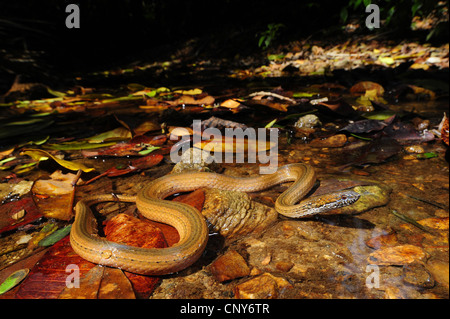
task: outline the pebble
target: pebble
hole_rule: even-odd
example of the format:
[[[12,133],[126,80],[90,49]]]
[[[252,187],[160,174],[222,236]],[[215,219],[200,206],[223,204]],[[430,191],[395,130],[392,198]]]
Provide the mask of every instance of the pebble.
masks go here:
[[[424,288],[431,288],[436,284],[433,277],[423,264],[419,263],[411,263],[403,266],[403,273],[402,278],[405,283],[419,287]]]
[[[352,189],[361,195],[359,199],[354,203],[348,206],[343,207],[339,209],[339,212],[343,214],[352,214],[361,213],[375,207],[378,207],[386,205],[389,202],[390,198],[391,189],[389,187],[382,185],[368,185],[364,186],[357,186]]]
[[[211,265],[209,269],[217,281],[222,282],[242,277],[248,276],[250,273],[250,269],[242,256],[237,252],[233,250],[230,250],[223,255],[216,259]]]
[[[376,249],[391,247],[397,246],[399,244],[398,241],[397,235],[395,232],[391,232],[391,233],[374,237],[366,241],[366,245],[371,248]]]
[[[309,129],[322,125],[322,124],[317,116],[313,114],[309,114],[299,118],[298,120],[294,125],[294,127],[302,129],[309,128]]]
[[[425,153],[425,151],[422,146],[418,145],[412,145],[404,148],[407,153],[411,153],[420,154]]]
[[[449,287],[449,264],[450,263],[437,260],[432,260],[427,263],[426,267],[428,271],[432,274],[436,282],[442,285],[448,289]]]
[[[276,299],[282,295],[287,289],[294,288],[286,279],[280,277],[276,277],[267,272],[263,274],[237,285],[234,289],[235,299]]]
[[[172,168],[172,173],[178,173],[186,171],[209,171],[214,170],[216,164],[214,158],[210,154],[210,153],[200,149],[194,148],[190,148],[181,154],[180,161]]]
[[[414,262],[419,262],[425,260],[427,256],[426,252],[422,248],[407,244],[393,247],[382,248],[370,254],[367,260],[369,264],[384,265],[403,265],[410,264]]]

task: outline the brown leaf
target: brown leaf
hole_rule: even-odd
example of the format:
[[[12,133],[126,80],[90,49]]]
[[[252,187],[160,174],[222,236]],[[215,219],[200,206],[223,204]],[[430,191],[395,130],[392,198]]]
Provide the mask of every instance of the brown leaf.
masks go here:
[[[382,96],[384,93],[384,89],[380,84],[370,81],[362,81],[350,87],[350,93],[355,94],[363,94],[367,91],[370,90],[376,90],[378,96]]]
[[[103,276],[105,268],[97,265],[87,272],[88,273],[81,277],[79,283],[80,287],[65,287],[62,291],[58,297],[58,299],[97,299],[100,286]]]
[[[40,260],[31,270],[29,275],[20,286],[15,298],[24,299],[56,299],[66,286],[66,279],[70,272],[66,272],[66,267],[72,264],[79,267],[81,277],[96,265],[87,261],[75,254],[70,244],[69,235],[63,239],[51,247]]]
[[[166,136],[162,136],[160,135],[152,137],[148,137],[144,135],[139,135],[127,142],[122,143],[118,143],[110,147],[106,148],[90,150],[82,150],[81,152],[84,157],[107,156],[121,157],[126,156],[135,156],[148,145],[157,146],[163,145],[166,142],[167,138]]]
[[[135,299],[136,297],[131,284],[127,277],[125,276],[123,271],[119,269],[106,267],[103,274],[101,283],[100,288],[98,294],[98,299]]]
[[[119,214],[108,221],[104,229],[107,239],[114,242],[131,246],[145,248],[163,248],[168,246],[161,230],[157,227],[135,217],[124,214]]]

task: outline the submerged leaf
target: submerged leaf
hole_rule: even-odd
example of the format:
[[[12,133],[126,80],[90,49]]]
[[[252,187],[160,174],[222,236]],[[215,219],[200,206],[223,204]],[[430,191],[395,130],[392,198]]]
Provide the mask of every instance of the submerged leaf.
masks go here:
[[[102,143],[108,141],[125,140],[131,138],[132,136],[131,132],[125,128],[121,127],[115,129],[87,138],[88,143]]]

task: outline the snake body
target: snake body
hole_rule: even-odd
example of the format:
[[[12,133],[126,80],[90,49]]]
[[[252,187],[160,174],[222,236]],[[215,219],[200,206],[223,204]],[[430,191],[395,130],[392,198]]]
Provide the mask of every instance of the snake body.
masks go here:
[[[312,188],[316,180],[316,174],[311,166],[304,164],[290,164],[279,168],[276,173],[254,177],[235,177],[206,172],[194,172],[170,174],[157,179],[144,186],[136,196],[112,195],[93,195],[80,200],[75,207],[76,217],[71,229],[70,240],[74,251],[83,258],[94,263],[123,269],[135,273],[149,275],[159,275],[171,273],[184,269],[193,264],[201,255],[205,249],[208,238],[208,229],[205,219],[199,211],[191,206],[183,203],[164,200],[167,196],[182,192],[186,192],[201,188],[213,188],[249,192],[257,192],[281,183],[293,181],[292,185],[276,199],[275,208],[280,214],[295,218],[312,215],[351,204],[359,199],[359,194],[351,190],[347,190],[318,197],[304,199],[298,203]],[[178,231],[180,239],[178,243],[168,248],[155,248],[151,249],[134,247],[109,241],[96,235],[96,220],[89,206],[102,201],[114,201],[135,202],[140,213],[146,218],[173,226]]]

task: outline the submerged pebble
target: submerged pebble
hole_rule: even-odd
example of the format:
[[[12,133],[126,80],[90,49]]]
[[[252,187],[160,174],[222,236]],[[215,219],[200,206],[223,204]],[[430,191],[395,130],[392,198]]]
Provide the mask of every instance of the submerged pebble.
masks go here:
[[[423,288],[431,288],[436,284],[433,277],[423,264],[419,263],[414,263],[403,266],[403,274],[402,278],[405,283]]]
[[[257,202],[252,201],[248,194],[236,191],[227,191],[215,189],[209,189],[205,191],[205,201],[202,213],[212,226],[213,230],[228,239],[235,239],[253,232],[257,233],[265,229],[277,219],[278,214],[274,209]]]
[[[367,259],[370,264],[383,265],[403,265],[410,264],[414,262],[419,262],[423,261],[427,258],[427,254],[422,248],[412,245],[407,244],[393,247],[382,248],[370,254]]]

